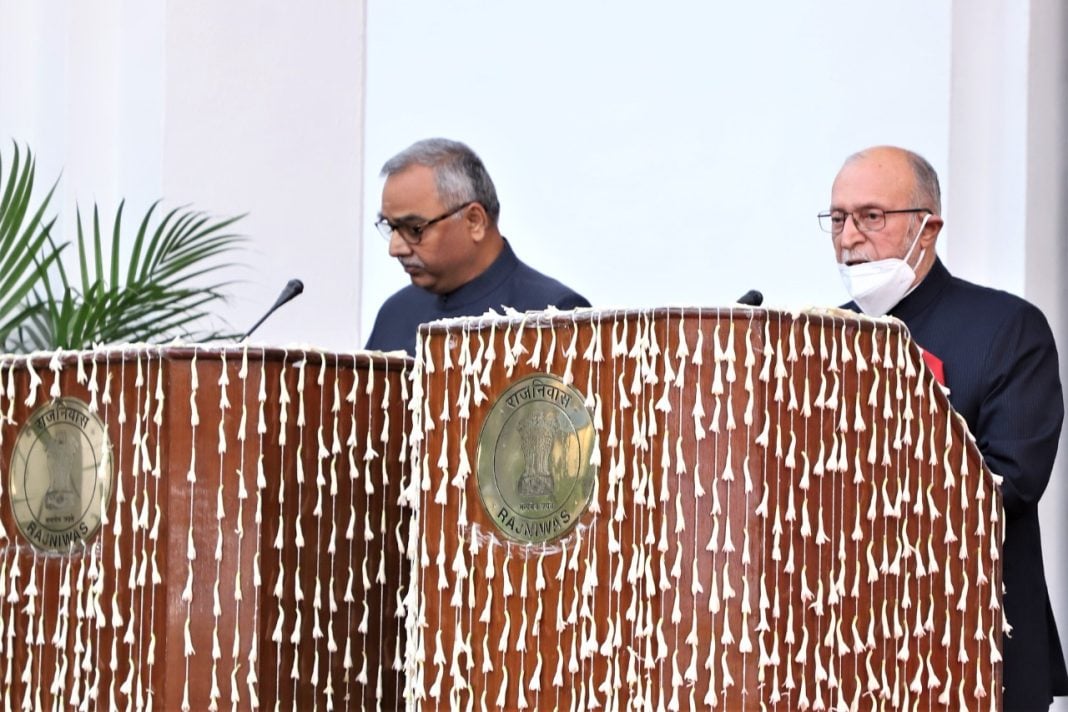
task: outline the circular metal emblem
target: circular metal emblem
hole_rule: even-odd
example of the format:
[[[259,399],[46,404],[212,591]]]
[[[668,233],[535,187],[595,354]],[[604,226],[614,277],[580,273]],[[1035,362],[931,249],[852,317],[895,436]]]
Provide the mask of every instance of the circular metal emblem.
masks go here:
[[[66,397],[56,399],[35,411],[19,433],[11,458],[9,482],[10,501],[19,530],[37,549],[62,553],[83,546],[98,531],[104,510],[110,500],[114,475],[111,445],[103,423],[81,400]]]
[[[510,538],[530,543],[542,543],[558,538],[570,530],[589,506],[596,474],[589,461],[595,444],[595,431],[582,394],[552,374],[537,373],[519,379],[497,398],[484,422],[479,438],[477,480],[483,506],[499,530]]]

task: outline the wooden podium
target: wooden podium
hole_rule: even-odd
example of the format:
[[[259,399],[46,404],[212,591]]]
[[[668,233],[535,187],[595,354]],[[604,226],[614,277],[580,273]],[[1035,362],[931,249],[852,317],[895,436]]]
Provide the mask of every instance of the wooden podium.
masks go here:
[[[0,709],[393,709],[400,706],[403,619],[397,615],[405,578],[401,546],[407,525],[397,503],[406,469],[410,359],[372,354],[248,348],[128,348],[0,359]],[[93,529],[92,501],[104,506],[98,531]]]
[[[407,653],[407,699],[427,709],[998,709],[1000,705],[1002,615],[999,560],[1003,526],[998,488],[970,436],[900,323],[833,311],[796,314],[741,308],[548,313],[452,320],[421,326],[416,378],[422,385],[412,424],[415,517]],[[481,442],[492,410],[518,379],[538,372],[573,387],[583,399],[597,436],[589,457],[596,476],[592,494],[575,527],[556,540],[533,542],[500,525],[505,511],[486,511],[479,480],[508,473],[480,471],[480,447],[509,455],[500,442]],[[532,512],[544,502],[531,495]]]

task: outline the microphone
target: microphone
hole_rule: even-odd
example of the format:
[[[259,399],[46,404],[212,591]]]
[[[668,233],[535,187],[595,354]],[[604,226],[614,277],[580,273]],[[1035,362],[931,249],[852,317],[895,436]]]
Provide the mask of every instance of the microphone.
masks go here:
[[[763,296],[761,292],[751,289],[737,299],[737,303],[744,305],[757,307],[763,303]]]
[[[279,308],[303,292],[304,288],[303,282],[298,279],[291,279],[285,286],[274,304],[248,331],[241,339],[246,340],[265,320]]]

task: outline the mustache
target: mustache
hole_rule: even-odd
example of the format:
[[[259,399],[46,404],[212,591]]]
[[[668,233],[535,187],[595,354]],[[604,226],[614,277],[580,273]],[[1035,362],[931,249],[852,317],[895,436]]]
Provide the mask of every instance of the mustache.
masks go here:
[[[420,258],[412,256],[405,258],[398,258],[398,260],[404,269],[413,268],[422,269],[426,267]]]
[[[867,262],[872,261],[872,257],[866,250],[854,249],[843,249],[840,258],[840,263],[845,264],[853,262]]]

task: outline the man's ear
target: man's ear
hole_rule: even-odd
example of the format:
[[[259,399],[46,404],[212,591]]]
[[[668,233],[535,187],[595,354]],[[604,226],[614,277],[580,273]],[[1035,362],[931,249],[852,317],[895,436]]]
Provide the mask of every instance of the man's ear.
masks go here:
[[[936,215],[931,215],[928,219],[923,231],[919,239],[919,246],[924,249],[928,249],[932,248],[943,226],[944,222],[940,216]]]
[[[490,224],[489,217],[484,207],[480,203],[476,202],[464,209],[463,216],[463,220],[466,228],[473,241],[477,243],[482,241],[488,234]]]

